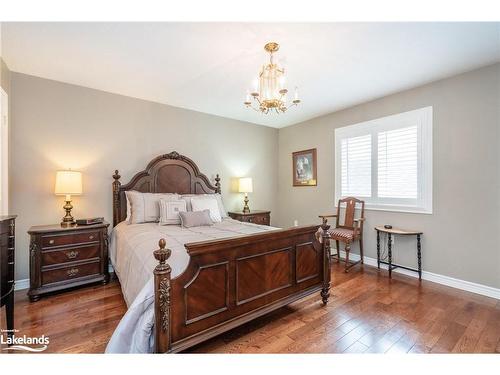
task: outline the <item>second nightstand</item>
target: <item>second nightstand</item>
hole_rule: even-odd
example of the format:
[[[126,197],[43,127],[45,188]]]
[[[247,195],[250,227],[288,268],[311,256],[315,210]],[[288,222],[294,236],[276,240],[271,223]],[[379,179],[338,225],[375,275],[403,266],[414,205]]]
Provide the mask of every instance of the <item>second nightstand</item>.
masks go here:
[[[228,212],[228,215],[233,219],[243,222],[247,222],[262,225],[270,225],[270,211],[264,211],[254,210],[248,213],[238,212]]]
[[[107,232],[109,223],[104,222],[100,224],[63,227],[59,224],[53,225],[31,227],[28,232],[31,236],[30,245],[30,289],[28,293],[31,301],[37,301],[42,294],[61,290],[76,286],[97,282],[107,283],[109,279],[108,266],[108,236]]]

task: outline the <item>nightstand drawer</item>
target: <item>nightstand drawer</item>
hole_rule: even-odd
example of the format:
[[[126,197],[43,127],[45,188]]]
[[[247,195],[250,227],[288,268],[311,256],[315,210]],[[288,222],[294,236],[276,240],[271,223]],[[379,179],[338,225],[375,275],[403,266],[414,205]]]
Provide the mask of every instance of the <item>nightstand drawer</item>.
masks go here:
[[[41,240],[42,244],[42,248],[48,248],[67,245],[90,243],[99,241],[99,231],[91,231],[87,232],[69,233],[53,235],[48,235],[42,236]]]
[[[95,275],[99,275],[101,272],[100,261],[95,262],[75,265],[68,266],[66,267],[42,271],[42,284],[45,285],[57,282],[71,280],[76,279],[87,276]]]
[[[248,213],[240,212],[228,212],[228,214],[232,219],[237,220],[242,222],[246,222],[260,225],[264,225],[269,226],[270,224],[270,211],[263,211],[255,210]]]
[[[0,273],[1,295],[2,297],[8,293],[12,289],[14,277],[14,252],[5,246],[0,246],[0,260],[1,258],[0,267]]]
[[[70,262],[88,259],[96,258],[100,258],[100,247],[98,243],[94,245],[75,247],[71,247],[59,250],[46,250],[42,252],[42,266],[53,265]]]
[[[7,234],[7,235],[11,233],[11,226],[15,225],[13,220],[6,220],[0,222],[0,234]]]
[[[258,215],[260,216],[254,215],[256,216],[245,217],[242,221],[248,222],[261,225],[269,225],[269,216],[265,215]]]

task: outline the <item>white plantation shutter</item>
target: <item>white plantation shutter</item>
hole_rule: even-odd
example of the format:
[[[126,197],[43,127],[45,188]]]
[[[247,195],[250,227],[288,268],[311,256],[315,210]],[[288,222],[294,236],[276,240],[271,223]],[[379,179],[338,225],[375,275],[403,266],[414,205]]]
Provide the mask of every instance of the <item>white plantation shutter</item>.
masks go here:
[[[348,196],[358,197],[366,201],[366,208],[409,212],[432,213],[432,106],[417,110],[403,113],[341,128],[335,130],[336,163],[335,168],[335,200]]]
[[[417,143],[418,130],[416,126],[404,128],[382,132],[378,133],[378,196],[382,198],[398,198],[417,199],[418,195],[418,162],[417,158],[418,154]]]
[[[343,139],[341,143],[341,186],[342,196],[348,196],[371,197],[371,135],[369,135]]]

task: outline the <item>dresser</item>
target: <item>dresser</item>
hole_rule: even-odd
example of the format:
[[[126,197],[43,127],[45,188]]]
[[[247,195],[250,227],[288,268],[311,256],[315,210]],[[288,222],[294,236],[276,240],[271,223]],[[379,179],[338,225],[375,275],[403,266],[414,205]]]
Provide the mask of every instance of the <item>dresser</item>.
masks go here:
[[[15,215],[10,215],[6,216],[0,216],[0,307],[6,305],[6,319],[8,334],[10,337],[13,333],[14,325],[14,288],[15,252]]]
[[[108,266],[108,229],[109,223],[105,223],[91,225],[63,227],[59,224],[31,227],[28,232],[30,236],[30,288],[28,295],[32,302],[37,301],[41,295],[74,287],[97,282],[107,283],[109,279]]]
[[[228,215],[233,219],[243,222],[247,222],[261,225],[265,225],[270,226],[270,211],[253,210],[249,213],[239,212],[228,212]]]

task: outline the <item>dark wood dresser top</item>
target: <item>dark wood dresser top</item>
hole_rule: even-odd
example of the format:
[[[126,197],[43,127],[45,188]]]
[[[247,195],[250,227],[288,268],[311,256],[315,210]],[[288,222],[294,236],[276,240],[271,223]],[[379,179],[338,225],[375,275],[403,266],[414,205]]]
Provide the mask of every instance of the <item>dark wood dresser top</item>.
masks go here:
[[[104,221],[103,223],[88,225],[74,225],[66,227],[59,224],[44,225],[32,226],[28,231],[29,234],[39,233],[60,232],[66,232],[78,230],[95,229],[109,226],[108,222]]]
[[[9,220],[17,218],[17,215],[0,215],[0,222],[3,221]]]

